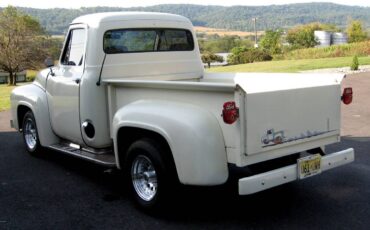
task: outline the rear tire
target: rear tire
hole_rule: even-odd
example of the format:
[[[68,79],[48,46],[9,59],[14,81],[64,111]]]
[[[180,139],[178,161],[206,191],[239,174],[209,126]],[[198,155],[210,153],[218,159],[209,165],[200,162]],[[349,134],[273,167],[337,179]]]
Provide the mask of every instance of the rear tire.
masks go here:
[[[26,148],[29,153],[33,155],[36,155],[40,153],[42,149],[39,138],[37,130],[36,122],[33,114],[32,111],[28,111],[24,116],[22,126],[23,138]]]
[[[167,203],[172,191],[173,193],[178,184],[177,180],[175,178],[176,172],[173,172],[171,163],[165,157],[168,153],[165,147],[158,142],[145,138],[134,142],[128,149],[125,168],[129,186],[136,202],[140,207],[146,210],[152,210]]]

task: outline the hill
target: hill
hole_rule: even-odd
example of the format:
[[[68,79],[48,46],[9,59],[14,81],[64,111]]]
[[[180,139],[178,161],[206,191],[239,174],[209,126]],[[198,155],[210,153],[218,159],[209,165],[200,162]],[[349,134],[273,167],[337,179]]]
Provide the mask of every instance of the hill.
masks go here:
[[[61,34],[65,33],[67,27],[73,18],[86,14],[98,12],[119,11],[149,11],[173,13],[182,15],[191,19],[194,25],[208,27],[240,31],[253,31],[252,18],[257,17],[258,30],[274,29],[279,28],[288,28],[298,24],[302,24],[319,21],[318,22],[334,24],[342,28],[346,27],[349,19],[358,19],[364,21],[366,27],[370,26],[370,7],[349,6],[330,3],[301,3],[297,4],[278,5],[262,6],[230,6],[232,7],[216,6],[193,5],[187,4],[169,4],[146,7],[121,8],[113,7],[94,7],[75,9],[59,9],[61,8],[49,9],[19,8],[22,11],[39,19],[41,23],[50,34]]]

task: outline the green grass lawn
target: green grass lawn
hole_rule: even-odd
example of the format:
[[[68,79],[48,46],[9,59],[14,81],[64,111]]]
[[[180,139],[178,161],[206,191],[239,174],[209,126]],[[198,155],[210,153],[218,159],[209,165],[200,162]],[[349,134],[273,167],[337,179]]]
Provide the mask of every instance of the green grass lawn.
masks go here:
[[[351,65],[353,57],[339,57],[337,58],[311,59],[293,60],[274,61],[266,62],[259,62],[247,64],[233,65],[221,67],[215,67],[206,70],[209,72],[297,72],[316,69],[331,68],[348,67]],[[366,65],[370,64],[370,56],[366,57],[359,57],[359,61],[360,65]]]
[[[10,107],[10,92],[16,87],[12,86],[7,86],[7,84],[1,84],[0,87],[0,111],[8,110]]]

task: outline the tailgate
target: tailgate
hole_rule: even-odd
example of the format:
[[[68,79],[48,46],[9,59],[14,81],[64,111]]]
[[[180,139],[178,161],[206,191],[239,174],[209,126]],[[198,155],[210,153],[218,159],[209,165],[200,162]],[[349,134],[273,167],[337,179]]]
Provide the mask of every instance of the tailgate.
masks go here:
[[[254,162],[270,159],[306,150],[335,142],[339,140],[340,130],[341,82],[344,77],[343,74],[253,74],[240,73],[235,75],[234,79],[238,89],[241,91],[239,101],[241,121],[241,148],[242,152],[241,157],[246,159],[240,159],[239,164],[244,165],[248,157]],[[259,159],[255,158],[258,154],[264,155]]]

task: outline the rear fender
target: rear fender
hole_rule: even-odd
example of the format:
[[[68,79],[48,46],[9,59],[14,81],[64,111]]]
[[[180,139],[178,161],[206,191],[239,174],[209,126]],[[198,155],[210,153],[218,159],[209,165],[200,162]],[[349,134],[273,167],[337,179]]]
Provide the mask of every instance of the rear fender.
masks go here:
[[[151,131],[161,135],[167,142],[171,150],[180,182],[184,184],[199,185],[216,185],[224,183],[228,177],[227,159],[223,135],[217,119],[211,113],[204,109],[190,104],[169,102],[154,100],[141,100],[128,105],[118,110],[113,117],[112,130],[112,136],[114,140],[114,146],[118,168],[119,166],[118,141],[125,141],[123,140],[117,140],[117,135],[120,128],[125,127],[134,127]]]

